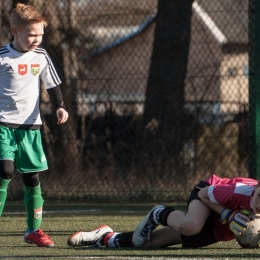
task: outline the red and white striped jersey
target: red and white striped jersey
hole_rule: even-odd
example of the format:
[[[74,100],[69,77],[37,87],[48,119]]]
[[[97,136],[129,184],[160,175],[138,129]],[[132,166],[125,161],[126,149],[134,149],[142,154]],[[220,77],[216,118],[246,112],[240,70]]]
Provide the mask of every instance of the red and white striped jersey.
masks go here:
[[[213,174],[206,182],[208,182],[210,186],[209,185],[208,193],[210,201],[217,204],[220,204],[232,210],[237,210],[240,208],[245,208],[252,211],[251,203],[252,197],[254,195],[254,191],[258,181],[253,179],[247,178],[238,177],[230,179],[226,178],[221,178]]]
[[[251,205],[252,196],[254,195],[254,191],[258,181],[253,179],[239,177],[231,179],[227,178],[221,178],[213,174],[210,178],[205,181],[210,185],[208,190],[208,194],[211,202],[220,204],[232,210],[237,210],[241,208],[245,208],[251,211],[252,210]],[[228,241],[234,239],[234,233],[229,229],[229,225],[227,222],[224,226],[219,220],[219,215],[215,212],[215,221],[214,228],[215,238],[219,241]]]

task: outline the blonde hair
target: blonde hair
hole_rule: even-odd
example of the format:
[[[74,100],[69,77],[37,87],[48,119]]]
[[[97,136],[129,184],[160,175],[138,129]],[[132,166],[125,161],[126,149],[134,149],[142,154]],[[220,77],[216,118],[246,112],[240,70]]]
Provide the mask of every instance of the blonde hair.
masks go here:
[[[18,3],[11,13],[10,22],[11,27],[17,27],[25,25],[31,23],[43,23],[44,27],[48,26],[47,25],[47,22],[43,16],[33,7],[28,5],[23,5],[25,4]]]

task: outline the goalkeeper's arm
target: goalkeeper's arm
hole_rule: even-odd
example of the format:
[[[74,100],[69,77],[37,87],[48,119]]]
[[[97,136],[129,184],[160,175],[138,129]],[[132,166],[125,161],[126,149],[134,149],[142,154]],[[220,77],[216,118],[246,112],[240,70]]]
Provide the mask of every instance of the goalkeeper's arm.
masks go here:
[[[218,204],[211,202],[208,196],[208,187],[204,187],[206,188],[201,189],[198,195],[202,202],[206,205],[211,209],[220,215],[220,220],[223,224],[228,223],[229,223],[229,227],[232,232],[236,235],[238,235],[242,233],[246,228],[250,220],[249,218],[250,212],[251,211],[245,210],[239,210],[233,211],[220,204]]]
[[[223,205],[211,202],[208,195],[208,188],[210,187],[204,187],[206,188],[202,188],[199,192],[198,195],[202,202],[206,205],[211,209],[220,215],[221,213],[225,208]]]

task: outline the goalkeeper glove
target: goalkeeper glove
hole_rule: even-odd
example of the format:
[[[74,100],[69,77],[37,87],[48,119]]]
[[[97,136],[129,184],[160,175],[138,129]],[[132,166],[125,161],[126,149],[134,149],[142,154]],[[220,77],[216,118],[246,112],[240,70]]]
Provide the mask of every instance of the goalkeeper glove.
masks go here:
[[[229,227],[232,232],[236,235],[240,235],[242,233],[246,230],[247,226],[250,221],[249,214],[250,216],[251,212],[245,209],[241,209],[239,210],[233,211],[227,208],[226,208],[221,212],[220,217],[220,221],[223,224],[229,223]]]

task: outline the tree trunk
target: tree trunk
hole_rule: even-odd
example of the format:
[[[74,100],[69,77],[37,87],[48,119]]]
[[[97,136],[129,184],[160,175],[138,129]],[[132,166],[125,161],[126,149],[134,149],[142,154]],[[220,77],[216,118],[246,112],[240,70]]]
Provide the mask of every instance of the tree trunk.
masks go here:
[[[55,67],[62,80],[62,87],[61,87],[66,108],[69,114],[69,120],[63,125],[58,126],[56,123],[57,119],[55,115],[52,115],[52,130],[55,134],[53,141],[50,145],[49,151],[57,155],[52,160],[52,164],[61,175],[75,173],[80,169],[81,163],[81,158],[78,152],[78,146],[76,138],[76,133],[77,129],[76,125],[77,117],[77,109],[76,96],[77,92],[79,59],[73,55],[74,46],[73,45],[74,37],[69,37],[68,33],[73,30],[73,25],[71,17],[71,10],[70,8],[61,14],[59,9],[53,4],[53,5],[47,2],[45,4],[45,13],[48,19],[48,26],[46,30],[44,45],[51,57]],[[67,48],[62,47],[65,44]],[[58,157],[60,161],[56,161]]]
[[[143,122],[144,122],[143,149],[143,158],[142,163],[146,173],[156,172],[168,174],[173,172],[177,169],[181,162],[180,155],[183,145],[183,116],[184,94],[184,88],[189,49],[192,8],[192,0],[176,0],[172,1],[166,0],[158,0],[158,10],[151,63],[146,94],[146,98]]]

